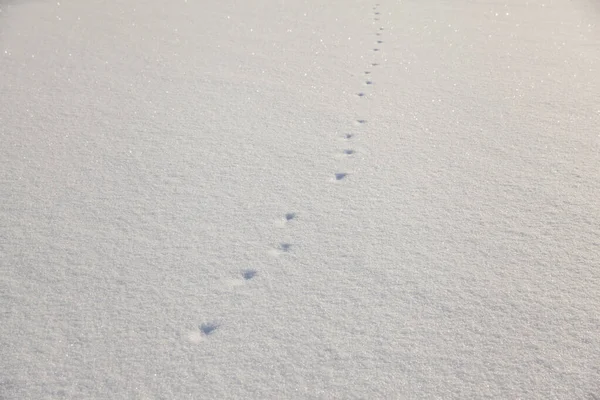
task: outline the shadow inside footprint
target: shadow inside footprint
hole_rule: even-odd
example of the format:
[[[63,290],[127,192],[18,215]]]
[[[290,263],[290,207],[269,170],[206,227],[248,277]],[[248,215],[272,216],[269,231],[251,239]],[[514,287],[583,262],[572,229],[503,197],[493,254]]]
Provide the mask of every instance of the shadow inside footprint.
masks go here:
[[[253,278],[257,275],[258,272],[256,270],[250,269],[246,269],[241,272],[243,279],[248,280],[252,279]]]
[[[357,96],[362,97],[366,96],[365,95],[365,93],[361,92],[357,94]]]
[[[280,250],[284,252],[289,252],[291,248],[291,244],[287,243],[283,242],[285,243],[280,243]]]
[[[346,149],[345,151],[344,149],[344,154],[349,155],[351,155],[355,153],[355,151],[351,149]]]
[[[285,216],[286,221],[288,221],[292,220],[296,218],[296,213],[286,213]]]
[[[345,139],[350,139],[354,136],[352,134],[345,134]]]
[[[347,173],[336,173],[335,176],[336,180],[340,180],[344,179],[347,175]]]
[[[202,323],[199,327],[203,334],[208,335],[212,334],[219,326],[219,324],[215,323]]]
[[[362,119],[357,120],[357,123],[360,124],[365,124],[366,122],[366,120]]]

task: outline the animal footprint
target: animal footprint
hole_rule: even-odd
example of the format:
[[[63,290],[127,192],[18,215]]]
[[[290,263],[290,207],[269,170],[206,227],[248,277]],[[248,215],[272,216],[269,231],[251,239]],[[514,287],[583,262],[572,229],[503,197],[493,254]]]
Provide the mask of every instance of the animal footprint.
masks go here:
[[[338,181],[342,180],[347,177],[348,174],[346,173],[335,173],[335,179]]]
[[[364,92],[361,92],[357,93],[357,96],[362,97],[366,96],[365,95],[365,93]]]
[[[286,242],[282,242],[276,247],[270,250],[269,253],[273,256],[277,257],[284,253],[290,253],[291,251],[292,246],[291,244]]]
[[[281,242],[279,246],[279,250],[283,252],[289,252],[291,248],[292,245],[288,243],[284,242]]]
[[[343,151],[345,153],[343,154],[350,155],[351,155],[355,153],[355,151],[351,149],[347,149]]]
[[[255,277],[258,273],[256,270],[251,269],[241,270],[241,275],[244,280],[250,280]]]
[[[347,134],[345,134],[344,137],[347,141],[348,140],[352,139],[354,135],[349,133]]]
[[[367,121],[363,119],[360,119],[356,120],[357,123],[363,125],[361,124],[365,124]]]
[[[199,328],[202,333],[207,336],[212,334],[218,329],[220,325],[218,323],[214,322],[205,322],[200,325]]]
[[[368,80],[364,83],[368,85],[374,84],[373,83],[373,81],[369,80]]]
[[[291,213],[286,213],[285,216],[286,221],[290,221],[296,218],[296,213],[290,212]]]

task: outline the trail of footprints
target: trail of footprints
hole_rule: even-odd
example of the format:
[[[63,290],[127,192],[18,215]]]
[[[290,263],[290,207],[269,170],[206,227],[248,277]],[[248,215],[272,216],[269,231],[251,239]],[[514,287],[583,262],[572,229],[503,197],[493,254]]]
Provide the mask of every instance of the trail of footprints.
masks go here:
[[[375,46],[372,48],[373,52],[380,52],[383,42],[381,38],[384,27],[380,26],[376,28],[375,36],[379,37],[375,42]],[[364,84],[368,89],[374,85],[374,81],[372,77],[372,71],[370,69],[364,71]],[[373,8],[372,6],[374,24],[377,24],[380,19],[381,12],[379,10],[380,5],[378,2]],[[354,121],[354,126],[360,127],[367,124],[367,119],[359,118]],[[343,180],[348,174],[344,172],[336,172],[335,175],[336,180]],[[347,141],[352,141],[356,136],[352,133],[346,133],[343,138]],[[347,147],[342,153],[348,156],[355,154],[355,150]],[[365,90],[357,92],[356,95],[360,98],[368,98],[368,94]],[[380,64],[374,61],[369,64],[373,68],[378,67]]]
[[[214,322],[203,322],[198,327],[201,335],[206,336],[214,334],[220,327],[221,323],[213,321]],[[276,256],[291,252],[294,244],[286,242],[280,242],[270,253]],[[255,269],[242,269],[240,272],[240,279],[244,281],[250,281],[259,276],[259,272]],[[384,27],[377,27],[374,35],[378,38],[374,43],[375,47],[371,50],[376,53],[381,51],[381,46],[384,42],[380,39],[383,35]],[[364,79],[363,83],[368,89],[374,85],[372,77],[372,70],[364,70]],[[381,13],[379,9],[380,4],[378,3],[372,8],[373,12],[373,20],[376,25],[380,19]],[[360,130],[356,133],[344,133],[343,136],[344,141],[350,144],[362,131]],[[349,175],[347,172],[339,171],[333,173],[334,181],[344,181]],[[294,220],[299,216],[294,212],[288,212],[283,217],[283,222],[287,224]],[[353,122],[354,126],[359,129],[367,124],[367,120],[359,116]],[[343,156],[351,156],[357,152],[349,146],[341,150]],[[364,99],[368,98],[368,93],[365,91],[360,91],[355,95]],[[380,65],[378,62],[374,61],[369,64],[373,69]]]

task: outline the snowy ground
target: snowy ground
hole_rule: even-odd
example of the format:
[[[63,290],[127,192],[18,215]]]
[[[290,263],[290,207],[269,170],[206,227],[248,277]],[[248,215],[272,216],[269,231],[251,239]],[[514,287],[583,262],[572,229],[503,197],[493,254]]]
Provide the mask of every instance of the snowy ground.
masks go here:
[[[0,398],[5,399],[579,399],[600,400],[600,7],[591,0],[403,0],[227,0],[213,1],[102,0],[84,1],[0,0]]]

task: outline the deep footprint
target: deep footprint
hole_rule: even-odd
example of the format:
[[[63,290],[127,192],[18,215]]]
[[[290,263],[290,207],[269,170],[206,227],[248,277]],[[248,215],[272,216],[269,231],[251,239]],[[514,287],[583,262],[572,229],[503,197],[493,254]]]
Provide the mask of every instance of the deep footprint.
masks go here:
[[[336,173],[335,176],[336,180],[343,180],[347,175],[347,173]]]
[[[344,149],[344,154],[349,155],[351,155],[355,153],[355,151],[351,149],[346,149],[345,151]]]

